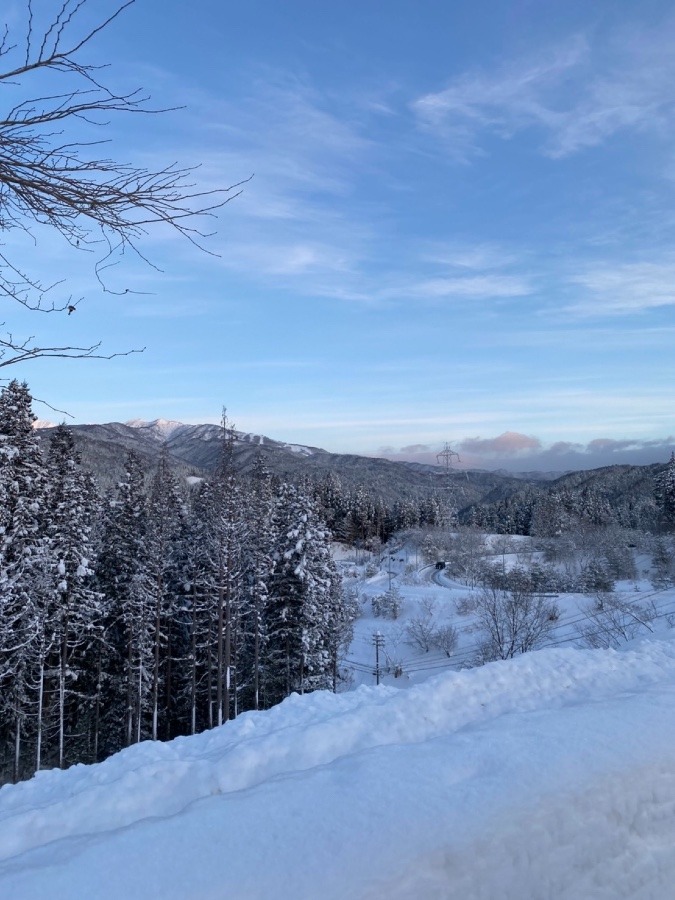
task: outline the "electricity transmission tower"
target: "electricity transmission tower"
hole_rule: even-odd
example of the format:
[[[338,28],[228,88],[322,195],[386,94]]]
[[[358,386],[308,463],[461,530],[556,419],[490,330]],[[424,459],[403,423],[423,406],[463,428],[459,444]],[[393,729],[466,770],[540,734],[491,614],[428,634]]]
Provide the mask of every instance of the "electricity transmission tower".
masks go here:
[[[458,496],[453,483],[452,472],[452,468],[453,460],[459,463],[461,461],[458,453],[451,448],[449,443],[445,442],[443,449],[437,455],[437,463],[445,468],[444,483],[444,495],[445,515],[447,519],[446,525],[451,525],[455,523],[458,509]]]
[[[444,465],[446,470],[446,474],[449,474],[453,458],[456,458],[457,462],[460,462],[460,458],[458,453],[450,448],[450,444],[446,442],[442,451],[437,454],[437,460],[439,465]]]

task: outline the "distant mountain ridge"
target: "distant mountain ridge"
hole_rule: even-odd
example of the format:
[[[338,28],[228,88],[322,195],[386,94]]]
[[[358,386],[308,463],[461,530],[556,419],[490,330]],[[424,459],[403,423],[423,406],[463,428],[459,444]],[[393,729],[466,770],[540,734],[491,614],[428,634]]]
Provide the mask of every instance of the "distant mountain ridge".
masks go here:
[[[389,504],[409,498],[442,494],[459,513],[460,521],[471,522],[478,513],[482,519],[486,509],[500,510],[514,502],[529,505],[550,492],[565,490],[577,493],[597,490],[613,507],[652,504],[655,479],[664,466],[613,466],[555,476],[539,472],[518,474],[501,471],[467,470],[446,472],[445,467],[346,454],[335,454],[319,448],[277,441],[262,435],[235,431],[234,458],[236,469],[245,473],[250,471],[260,454],[269,470],[287,480],[296,481],[306,477],[321,479],[331,473],[338,476],[345,489],[352,490],[363,487]],[[162,448],[166,449],[170,463],[180,478],[207,476],[217,465],[222,445],[222,427],[216,424],[189,424],[161,419],[149,421],[137,419],[128,422],[70,426],[85,467],[92,471],[103,488],[115,483],[121,475],[128,450],[134,450],[139,456],[147,472],[153,472]],[[39,439],[47,439],[52,423],[36,423]]]
[[[323,477],[330,473],[336,474],[347,488],[366,486],[388,501],[449,490],[457,497],[457,505],[466,506],[479,501],[490,492],[507,493],[522,485],[522,478],[487,472],[453,472],[448,476],[444,467],[346,454],[334,454],[320,448],[278,441],[263,435],[235,431],[234,455],[236,468],[244,472],[250,471],[257,456],[261,455],[272,472],[293,480],[306,476]],[[132,449],[140,456],[148,472],[153,470],[162,447],[166,448],[172,467],[182,475],[206,475],[217,466],[222,443],[222,428],[215,424],[189,424],[161,419],[149,421],[137,419],[124,423],[69,425],[83,461],[103,485],[116,481],[122,471],[126,454]],[[41,439],[48,439],[51,423],[40,423],[37,432]]]

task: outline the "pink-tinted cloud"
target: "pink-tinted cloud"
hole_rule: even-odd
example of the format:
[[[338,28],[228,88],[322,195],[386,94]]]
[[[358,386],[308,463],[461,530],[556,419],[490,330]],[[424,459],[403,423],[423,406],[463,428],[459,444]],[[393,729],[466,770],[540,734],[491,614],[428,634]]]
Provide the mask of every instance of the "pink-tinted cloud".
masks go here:
[[[490,469],[505,469],[511,471],[542,471],[554,473],[589,469],[618,464],[645,465],[658,462],[666,462],[675,447],[674,436],[647,440],[596,438],[584,444],[562,440],[546,446],[539,438],[512,432],[507,432],[492,438],[466,438],[456,443],[460,459],[452,461],[452,468],[463,469],[479,468]],[[380,447],[379,455],[393,460],[438,465],[439,461],[438,454],[443,448],[420,444],[400,448]]]
[[[494,438],[469,438],[462,441],[459,445],[460,451],[481,457],[510,456],[520,455],[542,449],[542,443],[538,438],[514,432],[506,432]]]

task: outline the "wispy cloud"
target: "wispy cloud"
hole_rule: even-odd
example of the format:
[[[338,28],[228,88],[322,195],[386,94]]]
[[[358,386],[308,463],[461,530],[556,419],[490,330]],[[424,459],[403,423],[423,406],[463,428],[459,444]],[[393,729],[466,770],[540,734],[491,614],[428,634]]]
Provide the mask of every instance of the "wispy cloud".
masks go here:
[[[471,270],[488,271],[502,268],[521,262],[521,255],[510,249],[494,244],[480,242],[472,243],[462,243],[455,241],[437,241],[430,244],[421,254],[421,259],[440,265],[459,270]]]
[[[359,123],[351,121],[348,115],[307,83],[286,74],[266,72],[253,82],[247,103],[223,104],[221,121],[228,124],[214,127],[212,138],[223,150],[212,154],[213,167],[234,173],[255,173],[243,194],[227,212],[235,227],[222,235],[222,266],[262,281],[283,278],[283,284],[306,294],[329,295],[339,273],[343,278],[359,269],[374,240],[371,217],[355,189],[361,171],[369,166],[372,148]]]
[[[570,282],[582,288],[586,295],[568,307],[567,311],[583,316],[592,316],[602,314],[625,314],[638,312],[652,308],[675,305],[675,259],[659,262],[648,262],[598,265],[570,278]]]
[[[350,195],[353,189],[352,168],[355,162],[363,162],[372,146],[358,124],[331,107],[331,103],[307,83],[286,74],[268,72],[253,82],[249,97],[234,104],[221,103],[221,112],[211,130],[214,141],[223,146],[218,162],[236,172],[252,171],[256,175],[246,189],[245,202],[237,206],[240,215],[258,219],[278,219],[312,221],[338,218],[334,209],[325,205],[326,201]]]
[[[318,279],[357,268],[373,237],[367,205],[356,185],[371,164],[373,145],[361,112],[356,113],[346,99],[322,93],[306,78],[258,65],[251,67],[245,91],[231,97],[179,83],[166,73],[157,73],[150,85],[158,88],[160,97],[170,96],[172,105],[183,104],[186,108],[174,133],[164,134],[151,153],[201,161],[194,178],[200,190],[216,189],[248,178],[242,193],[220,218],[217,232],[207,242],[208,249],[220,254],[221,266],[262,281],[281,277]]]
[[[510,299],[533,294],[532,276],[524,271],[518,252],[484,241],[437,241],[403,247],[396,235],[396,212],[375,200],[363,184],[389,150],[373,138],[372,117],[381,117],[382,111],[319,92],[307,81],[284,72],[261,69],[251,78],[247,96],[231,102],[202,91],[182,91],[176,98],[190,108],[189,116],[209,150],[198,154],[202,162],[198,174],[200,188],[213,187],[253,175],[239,198],[227,208],[220,233],[207,245],[221,254],[217,265],[257,282],[306,296],[319,296],[345,302],[387,307],[394,302]]]
[[[512,60],[491,71],[467,72],[454,79],[443,89],[417,98],[412,105],[421,127],[442,137],[451,155],[465,160],[482,151],[481,137],[489,133],[507,141],[528,128],[540,132],[542,153],[552,158],[562,158],[602,143],[624,130],[672,133],[675,101],[672,90],[675,73],[675,58],[672,52],[673,24],[668,22],[660,31],[648,34],[628,30],[612,35],[609,40],[576,35],[533,56]]]
[[[487,275],[468,277],[454,277],[436,278],[420,281],[407,287],[396,289],[397,295],[406,292],[418,297],[427,298],[493,298],[522,296],[532,293],[532,288],[527,279],[517,276],[504,274],[500,275]],[[393,295],[391,290],[388,295]]]
[[[527,267],[525,257],[514,250],[479,242],[445,242],[438,241],[416,247],[410,252],[403,269],[398,266],[392,266],[386,277],[374,281],[369,292],[370,298],[377,301],[406,300],[426,301],[479,299],[490,300],[528,296],[535,291],[533,274]]]
[[[280,237],[273,237],[268,242],[254,241],[235,241],[230,244],[223,265],[230,269],[260,276],[298,276],[334,273],[346,273],[353,270],[355,263],[354,256],[346,251],[344,247],[338,247],[308,239],[284,240]],[[312,290],[316,286],[312,282]]]
[[[401,448],[401,453],[407,453],[412,454],[426,452],[430,452],[432,448],[426,444],[413,444]]]

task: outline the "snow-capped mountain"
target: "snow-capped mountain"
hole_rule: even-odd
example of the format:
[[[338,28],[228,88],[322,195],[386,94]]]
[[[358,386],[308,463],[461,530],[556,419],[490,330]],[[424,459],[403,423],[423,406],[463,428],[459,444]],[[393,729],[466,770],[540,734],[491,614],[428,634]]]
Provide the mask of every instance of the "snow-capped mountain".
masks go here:
[[[184,423],[159,418],[151,421],[147,421],[139,419],[133,419],[126,422],[125,424],[133,428],[143,429],[147,434],[152,434],[162,440],[167,440],[175,433],[185,427]]]

